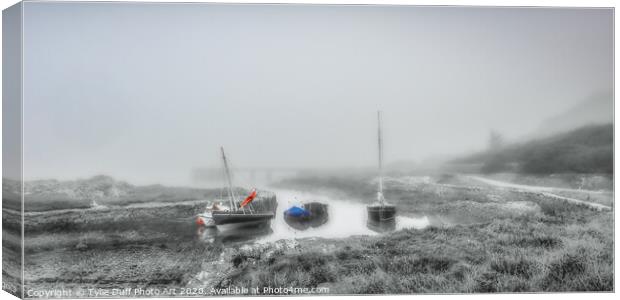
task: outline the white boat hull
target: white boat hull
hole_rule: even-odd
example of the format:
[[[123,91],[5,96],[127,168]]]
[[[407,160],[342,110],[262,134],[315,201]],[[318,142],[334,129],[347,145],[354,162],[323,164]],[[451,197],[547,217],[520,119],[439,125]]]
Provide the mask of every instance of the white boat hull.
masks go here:
[[[204,227],[211,228],[216,226],[215,222],[210,214],[199,214],[197,217],[196,221],[197,225]]]

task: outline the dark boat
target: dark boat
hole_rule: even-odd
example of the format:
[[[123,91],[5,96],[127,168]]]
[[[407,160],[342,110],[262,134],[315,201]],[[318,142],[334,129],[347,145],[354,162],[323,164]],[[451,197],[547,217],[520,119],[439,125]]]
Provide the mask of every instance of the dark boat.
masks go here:
[[[318,227],[326,223],[329,217],[328,208],[327,204],[316,202],[312,202],[301,205],[303,206],[301,207],[294,206],[284,211],[284,219],[287,224],[292,227],[299,230],[305,230],[311,227]]]
[[[396,222],[394,221],[373,221],[369,219],[366,224],[369,229],[373,231],[381,233],[386,232],[392,231],[396,229]]]
[[[377,198],[376,202],[368,206],[367,205],[368,223],[370,229],[375,230],[378,228],[395,228],[396,214],[396,206],[387,202],[383,194],[382,162],[383,160],[381,122],[381,114],[379,111],[377,115],[378,121],[378,171],[379,169]],[[381,232],[386,230],[377,230]]]
[[[393,205],[385,203],[384,205],[380,204],[371,205],[367,207],[368,216],[368,220],[372,222],[383,222],[381,223],[393,222],[395,221],[396,209],[397,208]]]
[[[301,207],[293,206],[283,212],[285,222],[291,227],[298,230],[306,230],[311,226],[307,222],[310,216],[310,212]]]
[[[251,195],[242,202],[236,200],[238,199],[232,184],[232,179],[226,156],[223,147],[220,147],[228,184],[229,208],[224,210],[215,210],[211,212],[211,216],[215,225],[218,226],[253,227],[262,227],[268,225],[274,217],[275,206],[272,210],[266,210],[263,204],[258,211],[251,202],[257,194],[255,190],[251,193]]]
[[[309,222],[311,227],[319,227],[327,222],[329,218],[328,205],[323,203],[315,202],[310,202],[303,205],[303,208],[310,212],[311,216]]]
[[[219,225],[236,224],[240,223],[248,225],[252,225],[255,223],[262,223],[269,222],[274,216],[274,214],[270,212],[263,212],[265,213],[258,212],[250,213],[246,213],[242,211],[212,211],[212,217],[216,226]]]

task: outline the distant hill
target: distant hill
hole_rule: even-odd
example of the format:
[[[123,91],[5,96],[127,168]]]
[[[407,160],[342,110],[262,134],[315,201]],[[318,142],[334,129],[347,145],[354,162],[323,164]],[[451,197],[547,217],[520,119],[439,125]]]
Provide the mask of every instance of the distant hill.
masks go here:
[[[564,133],[560,133],[526,142],[507,145],[498,149],[485,151],[451,161],[451,164],[477,166],[478,171],[486,173],[509,172],[515,172],[531,174],[584,173],[613,174],[613,123],[603,125],[588,125]]]
[[[108,176],[99,175],[86,179],[64,181],[54,180],[42,180],[26,181],[24,185],[25,211],[44,211],[57,209],[78,208],[88,208],[98,205],[125,205],[139,203],[172,202],[201,199],[214,199],[220,195],[220,189],[205,189],[178,187],[168,187],[160,185],[135,186],[125,182],[116,180]],[[15,210],[21,209],[20,186],[19,182],[3,178],[3,206]]]
[[[570,109],[543,121],[533,136],[540,137],[545,137],[554,134],[571,130],[588,125],[597,125],[613,123],[613,93],[610,91],[602,93],[596,94],[586,99]]]

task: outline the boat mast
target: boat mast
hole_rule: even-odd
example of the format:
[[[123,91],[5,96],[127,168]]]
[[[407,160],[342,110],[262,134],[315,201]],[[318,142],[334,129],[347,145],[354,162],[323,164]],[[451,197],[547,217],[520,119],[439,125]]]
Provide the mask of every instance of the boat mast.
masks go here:
[[[383,173],[382,168],[383,156],[382,142],[381,119],[381,111],[377,111],[378,131],[378,185],[377,199],[382,205],[385,201],[383,194],[383,179],[382,177]]]
[[[231,210],[237,211],[236,202],[236,196],[234,193],[231,176],[226,156],[223,147],[221,147],[221,152],[224,165],[227,179],[229,196],[229,202]]]

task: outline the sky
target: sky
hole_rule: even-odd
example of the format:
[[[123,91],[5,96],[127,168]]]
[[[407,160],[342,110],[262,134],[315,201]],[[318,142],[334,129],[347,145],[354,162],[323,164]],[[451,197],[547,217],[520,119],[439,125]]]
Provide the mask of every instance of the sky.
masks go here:
[[[24,175],[27,179],[44,178],[74,179],[103,173],[136,183],[182,183],[189,180],[192,168],[221,166],[219,147],[224,146],[234,167],[315,168],[375,166],[376,162],[376,111],[383,111],[386,161],[422,162],[438,157],[456,155],[484,149],[491,129],[500,133],[508,140],[533,133],[546,120],[568,110],[592,95],[613,89],[613,10],[607,9],[369,6],[101,3],[54,3],[37,2],[24,4]]]

